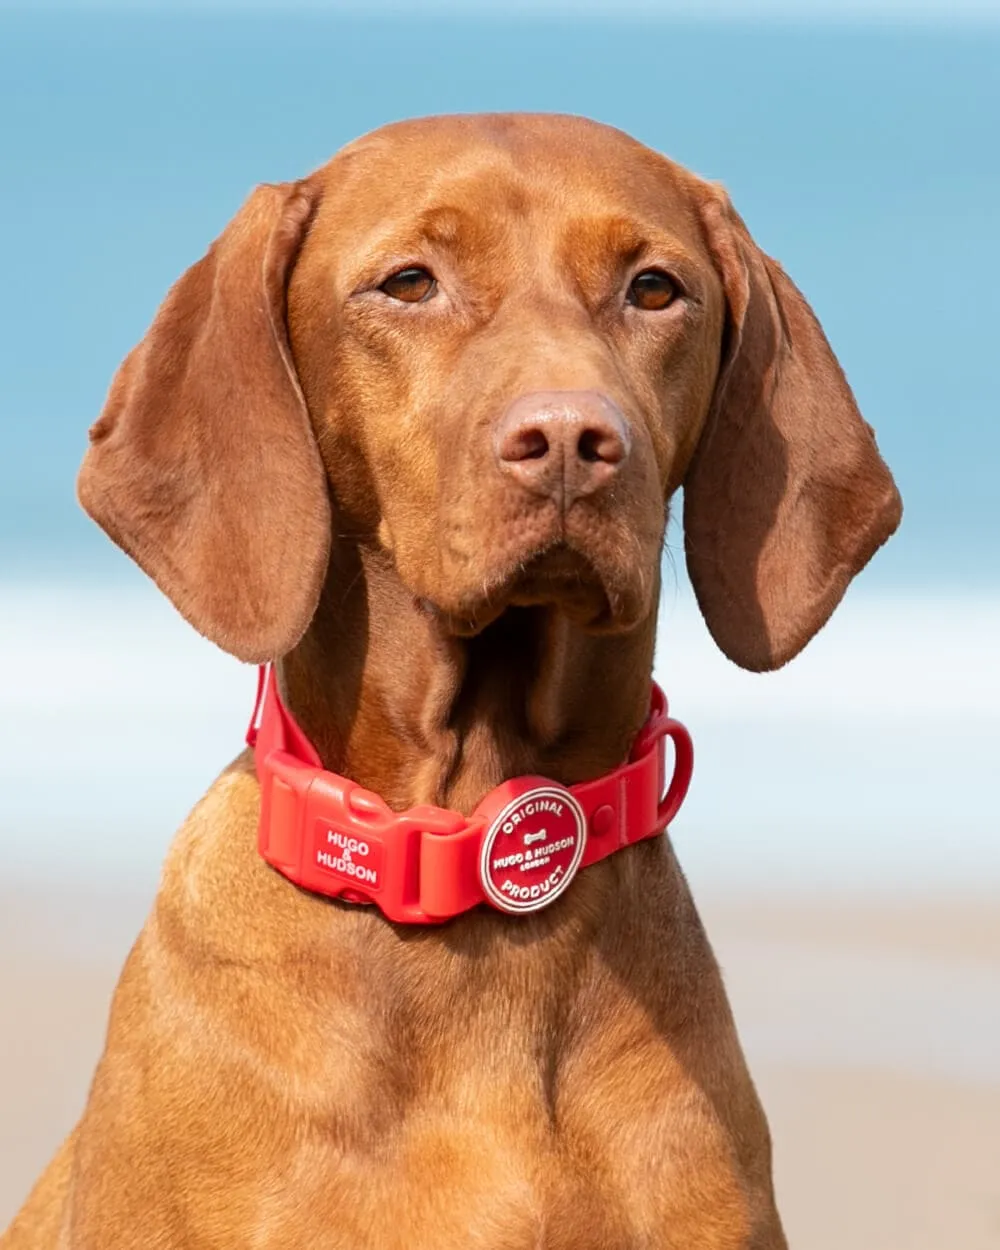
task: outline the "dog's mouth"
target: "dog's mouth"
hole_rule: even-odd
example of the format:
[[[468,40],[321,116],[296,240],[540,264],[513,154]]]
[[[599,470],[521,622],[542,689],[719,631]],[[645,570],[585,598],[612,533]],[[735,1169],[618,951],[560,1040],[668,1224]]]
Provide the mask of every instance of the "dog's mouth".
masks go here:
[[[516,573],[509,590],[509,604],[516,606],[558,606],[583,623],[588,623],[610,608],[607,593],[595,568],[587,558],[564,544],[560,543],[530,560]]]
[[[435,612],[448,632],[460,637],[474,637],[496,621],[509,607],[555,607],[580,627],[602,632],[613,624],[614,606],[605,584],[592,563],[583,554],[562,542],[558,542],[531,557],[483,586],[481,594],[473,601],[468,599],[457,609],[434,604],[425,605]]]

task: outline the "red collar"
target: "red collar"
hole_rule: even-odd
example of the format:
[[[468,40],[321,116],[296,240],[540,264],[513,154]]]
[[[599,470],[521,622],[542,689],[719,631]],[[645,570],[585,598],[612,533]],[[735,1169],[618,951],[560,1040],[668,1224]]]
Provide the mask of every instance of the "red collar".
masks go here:
[[[378,795],[322,768],[318,754],[281,700],[271,666],[260,668],[257,701],[246,741],[253,747],[261,794],[258,850],[268,863],[303,889],[354,903],[375,903],[390,920],[402,923],[440,923],[485,902],[512,914],[534,913],[566,891],[577,871],[629,845],[661,833],[679,809],[689,786],[693,762],[692,740],[684,726],[667,716],[667,700],[657,685],[652,685],[650,713],[625,764],[600,778],[567,788],[542,776],[519,777],[501,784],[484,798],[471,816],[425,804],[396,814]],[[665,738],[674,742],[675,763],[665,795]]]

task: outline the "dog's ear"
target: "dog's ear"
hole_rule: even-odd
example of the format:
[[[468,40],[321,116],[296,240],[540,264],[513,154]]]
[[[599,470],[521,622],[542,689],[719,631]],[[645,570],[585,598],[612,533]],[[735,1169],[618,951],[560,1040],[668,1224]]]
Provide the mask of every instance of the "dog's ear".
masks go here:
[[[78,496],[85,510],[152,578],[196,629],[238,658],[257,663],[286,653],[300,638],[315,611],[328,561],[331,519],[327,481],[290,352],[285,313],[287,280],[314,208],[314,191],[307,183],[259,186],[207,254],[173,286],[146,335],[118,370],[102,414],[90,432],[90,445],[78,478]]]
[[[850,582],[897,526],[901,515],[900,497],[822,330],[805,300],[777,263],[758,248],[724,195],[714,188],[706,189],[700,208],[706,236],[722,280],[728,307],[728,322],[713,406],[684,482],[685,547],[689,572],[705,620],[719,647],[740,666],[757,671],[775,669],[796,655],[828,619]]]

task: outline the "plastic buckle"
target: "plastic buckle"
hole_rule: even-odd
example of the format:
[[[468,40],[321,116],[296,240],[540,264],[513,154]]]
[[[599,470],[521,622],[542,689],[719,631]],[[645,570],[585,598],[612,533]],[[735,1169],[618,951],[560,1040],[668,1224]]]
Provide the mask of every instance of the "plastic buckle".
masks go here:
[[[421,873],[424,837],[461,832],[468,823],[461,814],[424,804],[402,813],[394,812],[379,796],[345,779],[317,770],[306,796],[304,845],[310,862],[302,867],[309,876],[301,884],[339,897],[376,904],[387,917],[399,923],[416,923],[427,919],[421,900]]]

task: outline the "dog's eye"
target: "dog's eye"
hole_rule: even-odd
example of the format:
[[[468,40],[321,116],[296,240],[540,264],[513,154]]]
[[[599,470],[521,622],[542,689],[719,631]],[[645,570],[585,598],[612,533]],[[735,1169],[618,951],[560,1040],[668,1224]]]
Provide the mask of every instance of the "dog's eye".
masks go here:
[[[379,289],[391,298],[405,302],[414,303],[426,300],[434,293],[437,284],[435,278],[427,270],[420,267],[408,267],[393,274],[382,283]]]
[[[656,311],[664,309],[673,302],[678,293],[677,286],[667,274],[660,270],[650,269],[638,274],[630,284],[627,298],[629,303],[645,311]]]

